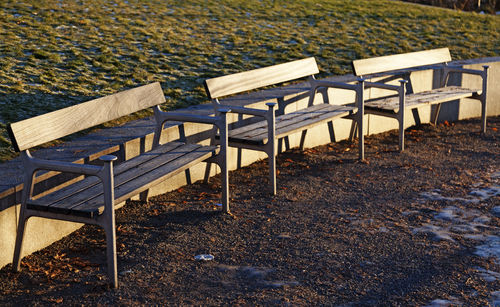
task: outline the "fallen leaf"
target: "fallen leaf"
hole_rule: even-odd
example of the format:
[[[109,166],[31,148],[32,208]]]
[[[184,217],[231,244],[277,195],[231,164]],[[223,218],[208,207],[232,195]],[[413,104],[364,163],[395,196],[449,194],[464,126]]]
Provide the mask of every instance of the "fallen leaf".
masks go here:
[[[56,303],[61,303],[63,302],[63,298],[49,298],[47,299],[49,302]]]

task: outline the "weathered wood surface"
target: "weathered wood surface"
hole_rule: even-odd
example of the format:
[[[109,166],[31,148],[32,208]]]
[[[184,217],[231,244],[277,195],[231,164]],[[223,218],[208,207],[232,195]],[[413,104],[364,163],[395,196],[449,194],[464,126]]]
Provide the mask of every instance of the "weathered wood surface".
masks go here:
[[[216,146],[203,146],[195,144],[186,144],[178,142],[171,142],[116,166],[114,175],[115,203],[117,204],[153,186],[170,177],[187,169],[213,155],[216,151]],[[102,214],[104,207],[104,201],[102,185],[96,177],[90,177],[46,196],[28,203],[28,208],[32,209],[92,218]]]
[[[470,97],[476,94],[480,94],[482,91],[452,86],[440,88],[413,94],[409,94],[405,96],[405,108],[412,109],[427,105],[437,104],[462,98]],[[381,109],[385,111],[389,111],[395,113],[399,112],[399,97],[395,96],[365,102],[365,109]]]
[[[143,109],[164,103],[165,99],[160,84],[157,82],[146,85],[89,101],[76,105],[13,123],[9,127],[11,134],[14,138],[13,142],[16,150],[21,151],[71,134],[130,114]]]
[[[81,192],[82,191],[87,190],[91,187],[100,183],[99,177],[87,177],[87,178],[63,189],[60,189],[43,197],[39,198],[31,202],[34,204],[42,204],[42,208],[47,207],[57,202],[59,202]],[[114,167],[114,175],[115,177],[135,167],[137,167],[162,154],[176,149],[184,144],[180,142],[171,142],[158,147],[144,154],[119,164]]]
[[[205,80],[205,86],[208,96],[212,99],[252,90],[266,86],[277,84],[313,75],[319,73],[319,70],[314,57],[303,59],[285,63],[233,74]]]
[[[276,117],[276,137],[279,138],[304,130],[324,122],[330,121],[336,118],[343,117],[356,112],[357,108],[353,106],[324,104],[318,104],[301,110]],[[256,123],[232,130],[229,133],[229,142],[234,141],[261,144],[267,142],[268,134],[267,121],[261,121]]]
[[[353,70],[356,76],[363,76],[378,73],[410,68],[420,66],[439,64],[451,61],[451,56],[448,48],[442,48],[438,49],[428,50],[402,54],[390,55],[357,60],[352,61]]]

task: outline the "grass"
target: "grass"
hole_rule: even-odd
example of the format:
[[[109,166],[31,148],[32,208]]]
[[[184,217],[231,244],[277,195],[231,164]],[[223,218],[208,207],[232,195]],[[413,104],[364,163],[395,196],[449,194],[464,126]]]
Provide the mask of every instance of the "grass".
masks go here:
[[[409,3],[380,0],[222,0],[218,1],[198,0],[96,0],[91,2],[76,0],[2,0],[0,4],[0,162],[14,156],[5,130],[6,124],[128,88],[154,81],[161,81],[167,101],[165,109],[173,109],[207,102],[201,81],[208,78],[315,55],[321,69],[320,77],[350,73],[350,60],[361,58],[449,46],[455,60],[500,55],[500,17],[418,6]]]

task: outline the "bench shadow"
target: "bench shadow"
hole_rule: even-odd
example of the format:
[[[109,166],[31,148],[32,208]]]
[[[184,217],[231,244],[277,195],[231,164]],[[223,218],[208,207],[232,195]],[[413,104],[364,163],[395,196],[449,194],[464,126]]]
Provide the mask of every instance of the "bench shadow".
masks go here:
[[[184,209],[184,208],[178,211],[163,212],[156,216],[151,216],[143,222],[142,221],[137,224],[144,226],[168,227],[168,225],[197,226],[200,224],[222,217],[225,213],[220,210],[214,211],[203,210],[201,207],[199,210],[191,209]]]

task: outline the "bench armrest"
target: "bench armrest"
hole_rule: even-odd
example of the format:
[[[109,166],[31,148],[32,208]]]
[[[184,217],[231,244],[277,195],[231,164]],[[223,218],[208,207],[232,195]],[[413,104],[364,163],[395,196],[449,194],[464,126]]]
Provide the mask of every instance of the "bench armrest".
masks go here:
[[[104,162],[104,166],[100,166],[85,164],[81,164],[70,162],[50,160],[41,159],[32,157],[29,151],[25,149],[22,153],[23,164],[25,168],[24,173],[24,183],[22,195],[22,203],[25,204],[32,197],[35,175],[36,172],[40,170],[53,171],[65,173],[70,173],[97,177],[102,181],[104,186],[109,185],[106,181],[112,180],[113,173],[112,168],[112,161],[118,159],[114,156],[110,155],[106,155],[100,158]],[[113,189],[112,184],[108,189]],[[109,192],[105,191],[106,195]]]
[[[154,112],[156,123],[155,134],[154,132],[153,148],[159,145],[161,133],[163,129],[163,125],[166,121],[189,122],[209,124],[216,126],[221,132],[221,134],[227,135],[228,128],[227,127],[227,113],[232,111],[226,108],[222,108],[218,109],[219,114],[218,116],[198,115],[187,113],[165,112],[161,110],[159,106],[154,107]]]
[[[469,69],[463,68],[459,66],[448,66],[444,68],[445,70],[445,74],[449,73],[450,72],[457,72],[461,73],[477,75],[482,76],[484,75],[484,70]],[[488,69],[490,67],[488,66],[482,66],[486,69]]]
[[[446,86],[449,75],[452,72],[475,75],[480,76],[482,80],[482,90],[480,95],[484,97],[486,97],[486,96],[488,73],[489,66],[488,65],[484,65],[482,70],[469,69],[463,68],[459,66],[445,66],[443,70],[444,76],[442,80],[442,86]]]
[[[51,160],[40,159],[32,157],[29,153],[24,154],[25,166],[28,166],[30,168],[26,172],[32,173],[35,171],[42,170],[63,172],[94,176],[98,176],[103,167],[93,165],[85,164],[81,164],[70,162]]]
[[[157,122],[162,124],[168,121],[191,122],[197,123],[214,124],[216,125],[220,122],[222,115],[220,116],[197,115],[188,113],[165,112],[160,109],[158,105],[154,108],[155,118]],[[233,110],[223,108],[218,111],[224,114],[232,111]]]
[[[309,81],[312,87],[316,88],[320,87],[337,88],[343,89],[356,91],[358,87],[357,85],[347,83],[330,81],[318,80],[314,79],[310,79]]]
[[[218,111],[219,111],[223,110],[220,108],[226,108],[230,109],[230,112],[233,113],[249,115],[257,116],[261,117],[265,117],[268,112],[268,110],[257,109],[253,108],[243,107],[234,106],[217,104],[216,107]]]
[[[400,88],[400,86],[393,85],[381,83],[375,82],[365,82],[365,87],[367,88],[371,88],[371,87],[383,89],[390,90],[394,91],[399,92]]]

